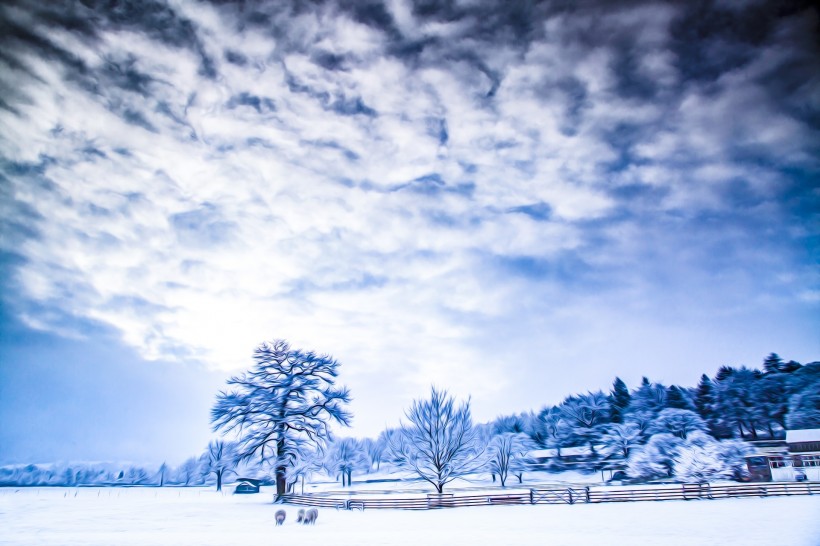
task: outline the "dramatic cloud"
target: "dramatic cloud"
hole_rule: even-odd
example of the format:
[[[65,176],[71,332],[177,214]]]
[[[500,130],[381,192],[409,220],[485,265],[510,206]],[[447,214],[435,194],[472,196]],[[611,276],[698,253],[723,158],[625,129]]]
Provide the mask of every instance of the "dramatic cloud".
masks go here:
[[[0,57],[0,144],[4,269],[16,289],[4,297],[29,327],[82,337],[91,323],[113,328],[146,359],[195,360],[223,370],[244,369],[257,343],[277,336],[340,358],[369,432],[384,424],[372,408],[421,393],[432,382],[495,403],[486,412],[522,410],[573,390],[605,385],[616,372],[633,377],[651,373],[682,381],[734,358],[782,350],[794,358],[815,358],[820,287],[817,268],[820,155],[820,64],[817,10],[807,5],[751,2],[741,10],[731,3],[581,3],[353,1],[307,2],[89,1],[60,3],[12,2],[1,7],[4,43]],[[576,371],[556,378],[556,368]]]

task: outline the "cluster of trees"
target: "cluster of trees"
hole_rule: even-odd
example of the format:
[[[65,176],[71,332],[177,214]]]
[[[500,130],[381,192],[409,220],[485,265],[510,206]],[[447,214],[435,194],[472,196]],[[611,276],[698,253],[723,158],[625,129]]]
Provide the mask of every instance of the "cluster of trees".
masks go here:
[[[459,404],[444,391],[433,389],[430,398],[415,401],[405,414],[406,420],[400,427],[383,431],[376,439],[331,438],[327,426],[332,420],[345,426],[351,417],[343,407],[350,400],[347,389],[334,387],[338,364],[332,358],[293,350],[282,340],[259,347],[254,371],[228,381],[239,389],[219,395],[212,414],[215,429],[241,432],[237,451],[239,461],[256,456],[273,466],[279,495],[318,471],[350,484],[354,473],[374,471],[384,462],[413,472],[441,492],[447,483],[466,474],[485,472],[504,486],[511,475],[522,481],[524,472],[535,468],[531,452],[537,449],[553,450],[546,470],[561,470],[571,464],[578,470],[594,470],[613,460],[622,460],[632,477],[642,479],[677,477],[685,479],[741,478],[744,471],[743,456],[750,451],[743,439],[781,438],[787,428],[820,427],[820,362],[805,365],[771,354],[764,360],[763,369],[721,367],[713,378],[704,374],[697,386],[664,385],[645,378],[632,391],[617,377],[609,394],[601,391],[567,396],[560,404],[516,415],[503,416],[487,424],[473,424],[468,401]],[[565,456],[571,447],[574,455]]]
[[[191,457],[176,467],[163,463],[157,467],[108,463],[70,463],[14,465],[0,467],[0,486],[76,486],[80,485],[175,486],[196,486],[216,484],[220,491],[223,477],[233,472],[236,467],[233,445],[219,440],[210,443],[204,453],[196,457]]]

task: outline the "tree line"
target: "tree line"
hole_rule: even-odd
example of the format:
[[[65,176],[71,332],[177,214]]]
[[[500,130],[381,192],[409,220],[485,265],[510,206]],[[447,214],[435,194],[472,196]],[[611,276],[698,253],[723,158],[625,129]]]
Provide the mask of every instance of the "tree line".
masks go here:
[[[762,369],[724,366],[713,377],[703,374],[697,386],[664,385],[645,378],[632,390],[617,376],[610,390],[568,395],[561,403],[514,415],[502,416],[489,423],[473,424],[469,401],[458,403],[444,390],[432,389],[429,398],[418,399],[406,410],[404,422],[372,439],[334,438],[328,424],[348,425],[351,417],[345,407],[351,398],[348,389],[335,386],[339,364],[332,357],[293,349],[283,340],[259,346],[253,371],[228,380],[234,390],[219,393],[211,416],[216,431],[236,434],[238,460],[257,460],[271,466],[279,496],[310,474],[321,471],[349,486],[355,472],[371,472],[385,462],[393,467],[407,470],[428,482],[440,493],[449,482],[467,474],[486,473],[503,486],[511,475],[523,481],[523,473],[534,469],[561,470],[573,465],[576,470],[592,471],[619,460],[630,477],[637,479],[678,477],[688,479],[743,478],[743,456],[750,452],[746,440],[783,438],[786,429],[820,427],[820,363],[785,362],[774,352],[764,359]],[[539,449],[552,451],[537,462],[532,453]]]
[[[222,434],[200,455],[171,470],[166,464],[151,472],[138,466],[118,471],[91,467],[41,468],[34,465],[0,469],[0,481],[25,485],[71,485],[83,483],[151,485],[187,485],[216,484],[218,491],[226,477],[240,474],[274,484],[279,496],[321,473],[349,487],[355,474],[378,472],[384,466],[408,471],[440,492],[455,479],[470,474],[485,474],[504,487],[511,478],[523,483],[524,472],[575,470],[588,473],[618,462],[628,478],[639,480],[674,477],[681,479],[743,479],[745,471],[743,456],[751,452],[747,440],[783,438],[786,429],[820,428],[820,362],[803,364],[771,354],[763,360],[762,369],[724,366],[712,377],[703,374],[696,386],[667,385],[644,378],[632,390],[617,376],[610,390],[571,394],[558,404],[497,418],[489,423],[473,423],[469,401],[458,402],[443,389],[432,388],[429,396],[414,401],[399,426],[382,431],[376,438],[355,439],[332,435],[331,426],[349,426],[352,416],[346,407],[350,400],[349,389],[335,385],[340,364],[330,356],[291,348],[287,342],[280,340],[260,345],[255,351],[253,369],[228,380],[229,389],[219,393],[210,415],[215,432]]]
[[[171,466],[164,462],[157,466],[111,463],[65,463],[10,465],[0,467],[0,486],[160,486],[190,486],[217,485],[217,490],[221,490],[223,477],[247,471],[254,476],[258,469],[251,467],[237,467],[233,444],[219,440],[213,440],[201,455],[190,457],[177,466]]]

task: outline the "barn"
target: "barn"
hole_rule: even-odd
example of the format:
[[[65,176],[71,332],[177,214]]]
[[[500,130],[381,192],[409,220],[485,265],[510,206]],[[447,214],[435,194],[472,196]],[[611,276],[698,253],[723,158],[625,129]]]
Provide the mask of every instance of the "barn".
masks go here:
[[[787,430],[785,444],[768,448],[759,448],[755,454],[746,457],[747,467],[753,481],[820,481],[820,429]]]

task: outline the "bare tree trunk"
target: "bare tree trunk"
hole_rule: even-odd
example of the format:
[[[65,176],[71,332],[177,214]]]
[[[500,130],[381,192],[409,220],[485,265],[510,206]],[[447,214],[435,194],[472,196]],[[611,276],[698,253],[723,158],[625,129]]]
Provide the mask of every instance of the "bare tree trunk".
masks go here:
[[[275,472],[277,494],[277,498],[280,497],[286,493],[286,478],[285,473],[286,469],[285,465],[280,462],[277,462],[277,466]],[[281,454],[284,450],[284,441],[280,439],[277,443],[277,456],[281,462]]]
[[[217,481],[217,487],[216,491],[221,493],[222,487],[222,471],[218,471],[217,473],[216,471]]]

